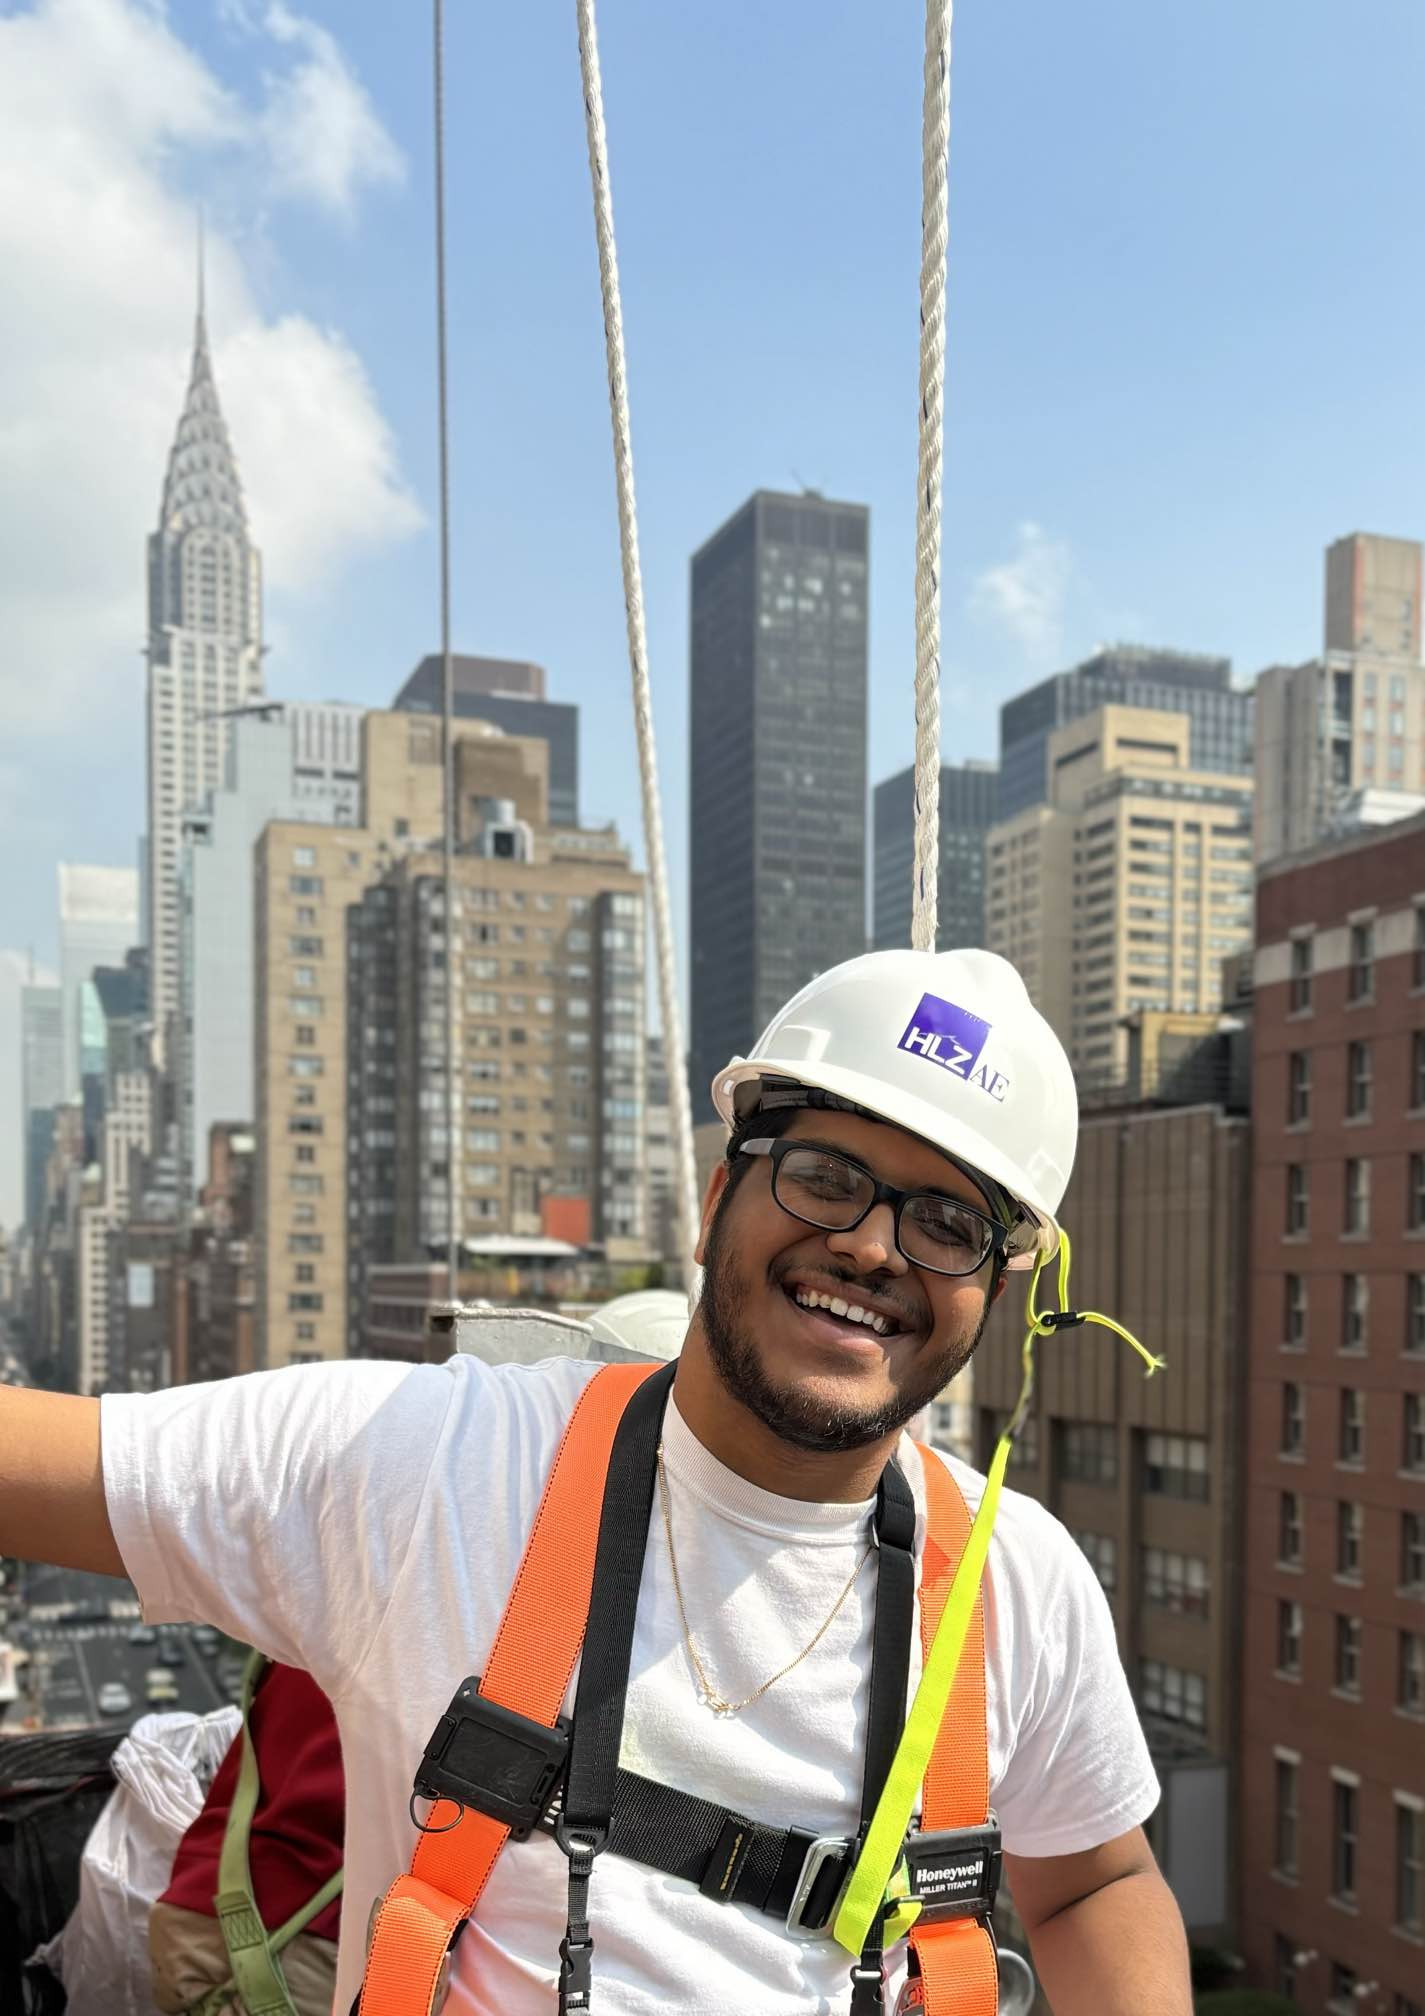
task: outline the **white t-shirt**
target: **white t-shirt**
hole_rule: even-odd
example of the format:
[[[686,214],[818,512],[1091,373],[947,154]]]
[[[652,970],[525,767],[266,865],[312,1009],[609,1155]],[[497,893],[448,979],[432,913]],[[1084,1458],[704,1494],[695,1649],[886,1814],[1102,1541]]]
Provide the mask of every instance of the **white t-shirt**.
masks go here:
[[[336,2009],[344,2016],[361,1980],[369,1905],[411,1861],[410,1789],[422,1749],[460,1681],[483,1671],[566,1419],[593,1366],[573,1359],[494,1367],[459,1356],[438,1367],[359,1362],[289,1369],[103,1402],[103,1474],[114,1533],[148,1620],[204,1620],[313,1675],[335,1706],[347,1780],[346,1875]],[[986,1603],[989,1781],[1007,1849],[1024,1856],[1092,1848],[1146,1819],[1159,1795],[1097,1579],[1065,1530],[1035,1500],[1004,1492],[989,1556]],[[770,1824],[849,1834],[858,1818],[875,1573],[870,1560],[816,1650],[750,1708],[721,1719],[701,1702],[685,1650],[656,1499],[642,1579],[622,1750],[624,1765]],[[866,1548],[872,1505],[807,1503],[763,1492],[722,1466],[695,1440],[670,1401],[664,1432],[674,1540],[695,1643],[714,1683],[732,1700],[749,1694],[812,1639]],[[798,2016],[848,2007],[850,1958],[830,1941],[797,1942],[769,1915],[705,1899],[692,1885],[608,1854],[597,1862],[590,1894],[598,2016]],[[568,1868],[552,1839],[507,1845],[456,1954],[448,2016],[547,2016],[553,2006]],[[984,1479],[946,1457],[973,1511]],[[920,1456],[906,1439],[899,1457],[921,1504]]]

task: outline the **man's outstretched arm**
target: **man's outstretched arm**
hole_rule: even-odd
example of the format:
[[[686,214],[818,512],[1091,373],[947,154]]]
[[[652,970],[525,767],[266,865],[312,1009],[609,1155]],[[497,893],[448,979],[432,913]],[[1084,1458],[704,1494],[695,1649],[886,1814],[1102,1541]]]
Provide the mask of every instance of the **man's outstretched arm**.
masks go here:
[[[1192,2016],[1188,1946],[1179,1908],[1160,1872],[1140,1827],[1096,1848],[1080,1854],[1041,1858],[1005,1855],[1005,1873],[1019,1915],[1028,1934],[1035,1971],[1057,2016]]]
[[[105,1498],[100,1451],[100,1402],[96,1399],[0,1386],[0,1555],[119,1576],[126,1573],[110,1524]]]

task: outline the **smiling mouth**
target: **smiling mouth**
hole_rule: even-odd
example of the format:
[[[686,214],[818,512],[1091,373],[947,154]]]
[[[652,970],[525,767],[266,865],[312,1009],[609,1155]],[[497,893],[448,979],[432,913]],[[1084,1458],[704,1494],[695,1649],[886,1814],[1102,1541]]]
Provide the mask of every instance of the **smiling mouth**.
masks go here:
[[[853,1296],[843,1297],[832,1293],[798,1286],[782,1290],[787,1300],[802,1313],[828,1321],[846,1336],[869,1342],[872,1338],[888,1341],[907,1334],[896,1321],[856,1301]]]

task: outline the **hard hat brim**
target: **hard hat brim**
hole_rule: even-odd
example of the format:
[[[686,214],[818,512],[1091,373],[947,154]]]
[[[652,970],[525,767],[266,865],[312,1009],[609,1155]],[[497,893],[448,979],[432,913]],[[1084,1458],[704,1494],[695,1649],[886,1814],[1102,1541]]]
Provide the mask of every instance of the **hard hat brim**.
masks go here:
[[[944,1110],[927,1100],[920,1100],[880,1078],[841,1066],[799,1059],[769,1057],[755,1060],[735,1058],[714,1078],[711,1089],[714,1106],[729,1130],[737,1124],[736,1097],[738,1087],[766,1078],[779,1077],[843,1097],[920,1139],[930,1147],[966,1163],[1002,1187],[1030,1219],[1034,1232],[1032,1245],[1008,1264],[1026,1267],[1042,1254],[1047,1261],[1057,1249],[1060,1233],[1055,1218],[1025,1193],[1024,1179],[987,1138],[958,1119],[949,1123]]]

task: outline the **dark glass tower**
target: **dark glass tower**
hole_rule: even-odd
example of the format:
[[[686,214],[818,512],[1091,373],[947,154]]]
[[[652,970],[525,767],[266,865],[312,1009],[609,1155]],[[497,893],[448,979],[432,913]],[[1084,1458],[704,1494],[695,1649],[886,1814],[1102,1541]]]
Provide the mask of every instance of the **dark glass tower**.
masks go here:
[[[758,491],[693,557],[691,571],[690,716],[691,1081],[695,1120],[711,1118],[708,1084],[732,1054],[745,1051],[780,1004],[817,973],[866,949],[865,870],[868,512],[862,505]]]
[[[940,769],[937,947],[941,949],[984,945],[985,834],[997,817],[998,772],[994,764],[973,761]],[[878,950],[908,947],[911,943],[914,861],[914,769],[909,767],[876,785],[873,796],[873,947]]]

